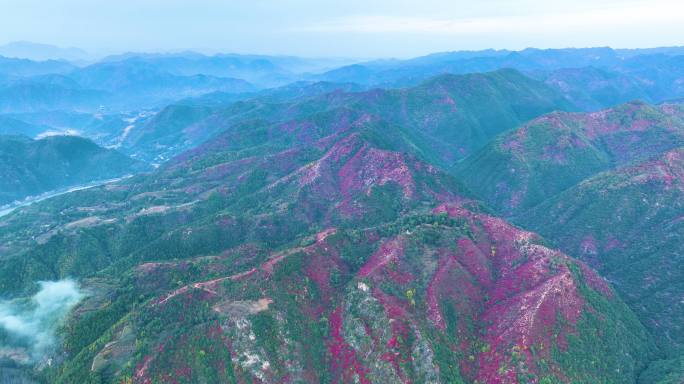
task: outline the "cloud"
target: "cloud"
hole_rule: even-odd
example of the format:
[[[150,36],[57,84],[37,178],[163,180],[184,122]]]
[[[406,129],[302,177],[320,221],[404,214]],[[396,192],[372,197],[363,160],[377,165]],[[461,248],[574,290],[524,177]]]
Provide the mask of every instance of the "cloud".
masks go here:
[[[607,4],[589,9],[554,10],[541,13],[534,13],[511,15],[472,17],[462,18],[407,16],[365,15],[343,17],[312,24],[296,29],[302,32],[337,33],[407,33],[457,35],[467,35],[512,33],[516,34],[547,33],[551,31],[574,30],[580,31],[585,28],[604,30],[623,26],[656,25],[680,23],[684,20],[684,3],[678,0],[654,0],[646,2],[643,1]]]
[[[4,354],[9,357],[18,356],[17,349],[22,349],[28,352],[28,360],[38,360],[44,356],[55,343],[55,337],[54,332],[69,310],[75,306],[84,296],[77,283],[70,279],[39,282],[40,290],[28,300],[0,301],[0,337],[3,332],[7,340],[0,339],[0,356]],[[3,346],[7,350],[2,354]]]

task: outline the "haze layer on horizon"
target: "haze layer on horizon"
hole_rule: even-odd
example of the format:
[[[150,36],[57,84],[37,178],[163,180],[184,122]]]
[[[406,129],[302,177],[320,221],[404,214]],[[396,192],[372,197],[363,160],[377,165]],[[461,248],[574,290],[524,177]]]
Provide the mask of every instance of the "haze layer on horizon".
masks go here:
[[[219,52],[285,54],[315,57],[411,57],[439,51],[494,49],[554,48],[606,46],[628,48],[684,45],[684,3],[679,0],[577,0],[573,1],[535,0],[485,0],[477,2],[462,0],[424,0],[420,2],[399,0],[348,0],[344,1],[308,0],[254,0],[249,2],[209,0],[120,0],[115,2],[84,0],[0,0],[0,44],[19,40],[82,48],[94,54],[105,54],[128,51],[163,51],[196,50],[208,53]]]

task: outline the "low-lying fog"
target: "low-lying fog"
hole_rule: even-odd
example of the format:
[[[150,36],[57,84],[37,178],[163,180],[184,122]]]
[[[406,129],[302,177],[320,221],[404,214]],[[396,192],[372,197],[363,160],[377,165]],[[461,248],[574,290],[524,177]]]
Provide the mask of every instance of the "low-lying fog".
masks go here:
[[[39,361],[56,342],[55,332],[60,323],[71,308],[77,304],[84,294],[77,283],[69,278],[58,281],[47,281],[39,282],[40,290],[28,299],[19,299],[8,301],[0,301],[0,359],[8,359],[24,363]]]

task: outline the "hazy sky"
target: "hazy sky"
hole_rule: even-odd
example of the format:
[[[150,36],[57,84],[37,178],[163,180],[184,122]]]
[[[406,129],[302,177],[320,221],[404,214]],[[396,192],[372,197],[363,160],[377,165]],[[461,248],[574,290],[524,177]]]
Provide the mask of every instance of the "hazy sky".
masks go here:
[[[643,47],[684,45],[684,0],[419,0],[413,1],[391,0],[186,0],[0,0],[0,45],[17,39],[67,46],[75,46],[99,53],[138,50],[158,51],[186,49],[246,53],[289,54],[316,56],[377,57],[385,56],[406,57],[438,51],[467,49],[588,46]]]

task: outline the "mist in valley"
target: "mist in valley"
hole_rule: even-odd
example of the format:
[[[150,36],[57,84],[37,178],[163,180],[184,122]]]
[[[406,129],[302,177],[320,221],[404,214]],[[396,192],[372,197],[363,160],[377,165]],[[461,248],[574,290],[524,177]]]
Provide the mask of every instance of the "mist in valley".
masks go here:
[[[56,344],[57,338],[55,333],[67,313],[84,297],[84,293],[76,281],[69,279],[65,279],[57,281],[42,281],[38,283],[39,289],[31,298],[0,301],[0,360],[9,360],[19,364],[36,362],[45,358],[49,352]]]

